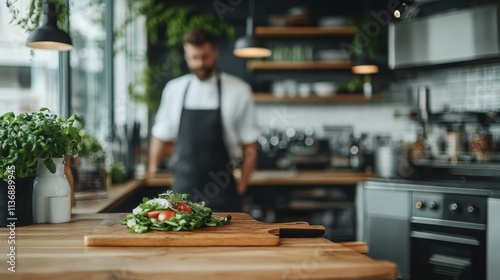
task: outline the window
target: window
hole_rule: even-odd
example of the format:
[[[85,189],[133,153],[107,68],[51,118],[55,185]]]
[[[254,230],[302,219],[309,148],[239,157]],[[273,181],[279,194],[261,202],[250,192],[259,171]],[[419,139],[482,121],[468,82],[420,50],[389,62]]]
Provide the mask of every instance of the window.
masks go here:
[[[105,4],[96,4],[96,1],[86,0],[80,1],[70,1],[70,32],[73,42],[73,48],[70,53],[71,81],[71,114],[75,114],[83,119],[85,129],[102,141],[104,141],[109,135],[109,125],[111,109],[111,104],[109,104],[109,95],[113,93],[107,91],[106,85],[105,66],[105,53],[106,35],[104,23],[106,8]]]
[[[20,27],[10,24],[11,16],[10,12],[3,1],[0,5],[0,115],[11,111],[17,114],[24,112],[29,112],[36,111],[41,107],[47,107],[54,113],[58,114],[59,106],[58,83],[58,65],[59,59],[58,53],[54,51],[36,50],[32,52],[25,44],[28,35]],[[15,4],[21,13],[25,12],[29,4],[30,0],[18,0]]]

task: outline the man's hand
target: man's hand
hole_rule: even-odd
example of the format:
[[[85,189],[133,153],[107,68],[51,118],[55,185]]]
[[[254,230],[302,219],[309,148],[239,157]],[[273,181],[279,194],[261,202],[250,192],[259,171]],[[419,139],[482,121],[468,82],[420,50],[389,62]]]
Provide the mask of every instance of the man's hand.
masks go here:
[[[239,183],[238,181],[237,190],[238,194],[243,195],[247,188],[248,182],[252,174],[255,169],[257,161],[257,146],[255,142],[254,143],[248,144],[243,145],[242,150],[243,148],[243,159],[241,171],[241,177]]]
[[[247,184],[240,181],[237,185],[237,192],[239,195],[243,195],[246,191],[247,187]]]
[[[172,154],[175,149],[175,142],[165,142],[153,136],[151,139],[150,150],[148,164],[148,173],[153,174],[157,172],[159,163],[163,160],[168,156]]]

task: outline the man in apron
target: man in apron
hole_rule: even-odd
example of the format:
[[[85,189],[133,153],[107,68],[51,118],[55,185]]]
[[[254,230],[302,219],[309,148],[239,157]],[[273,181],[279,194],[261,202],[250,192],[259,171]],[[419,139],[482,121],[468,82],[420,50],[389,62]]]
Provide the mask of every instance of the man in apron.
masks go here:
[[[155,173],[159,163],[175,150],[179,159],[175,163],[173,192],[187,193],[193,201],[203,201],[215,211],[241,211],[240,197],[245,191],[251,174],[255,168],[256,160],[256,140],[259,134],[255,124],[255,115],[250,86],[235,76],[219,71],[215,67],[217,52],[212,34],[200,28],[196,28],[186,33],[183,39],[185,58],[191,73],[172,80],[166,86],[163,92],[162,99],[152,131],[149,162],[149,173]],[[232,172],[237,159],[242,159],[240,181],[236,182]]]

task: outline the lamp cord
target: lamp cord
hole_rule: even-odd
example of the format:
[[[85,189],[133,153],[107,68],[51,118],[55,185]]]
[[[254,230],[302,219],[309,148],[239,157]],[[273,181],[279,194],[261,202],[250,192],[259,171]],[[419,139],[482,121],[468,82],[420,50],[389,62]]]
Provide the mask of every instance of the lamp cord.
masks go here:
[[[255,5],[255,1],[253,0],[249,0],[249,13],[247,18],[246,27],[246,32],[247,36],[252,36],[253,34],[253,25],[254,19]]]

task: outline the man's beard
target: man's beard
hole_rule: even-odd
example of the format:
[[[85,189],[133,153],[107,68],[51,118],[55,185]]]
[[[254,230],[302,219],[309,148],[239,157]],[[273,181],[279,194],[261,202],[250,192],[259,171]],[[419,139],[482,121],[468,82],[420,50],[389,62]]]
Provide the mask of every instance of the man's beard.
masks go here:
[[[210,67],[208,68],[202,68],[194,69],[190,69],[192,73],[196,75],[200,80],[206,80],[211,77],[214,70],[214,67]]]

